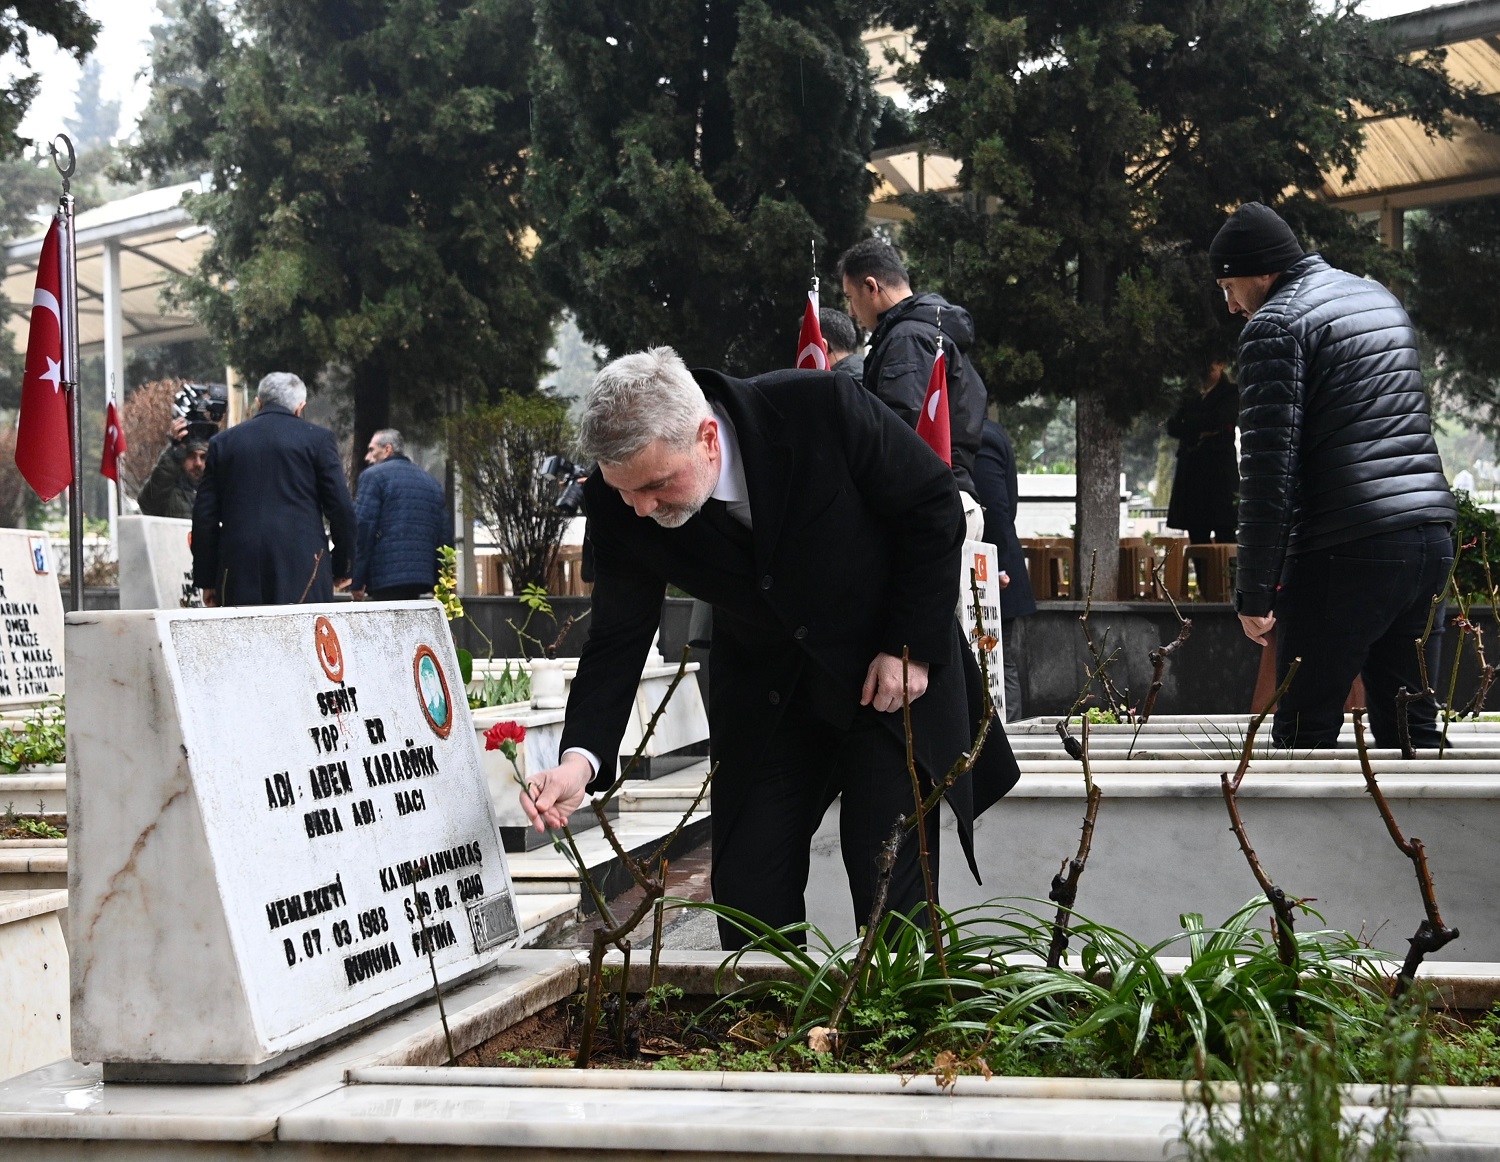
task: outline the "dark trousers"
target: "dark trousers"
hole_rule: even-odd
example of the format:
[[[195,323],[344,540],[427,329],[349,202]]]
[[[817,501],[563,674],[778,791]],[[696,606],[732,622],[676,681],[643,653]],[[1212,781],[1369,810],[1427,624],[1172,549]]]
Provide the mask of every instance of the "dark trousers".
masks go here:
[[[1006,722],[1019,720],[1023,714],[1022,690],[1020,669],[1021,637],[1019,629],[1021,617],[1001,618],[1001,636],[1003,651],[1003,674],[1006,709]]]
[[[1226,543],[1235,543],[1236,537],[1236,526],[1232,520],[1227,524],[1208,524],[1192,527],[1187,530],[1188,539],[1191,544]]]
[[[898,818],[914,811],[914,797],[900,735],[878,720],[875,710],[861,708],[850,731],[839,731],[814,716],[796,696],[757,759],[739,765],[720,758],[713,789],[712,840],[712,884],[714,901],[739,909],[777,927],[804,920],[811,840],[831,802],[840,795],[840,849],[851,891],[857,928],[868,923],[877,885],[876,857]],[[887,900],[887,910],[918,914],[925,900],[917,837],[913,829],[898,855]],[[749,941],[743,932],[721,919],[719,923],[722,948],[733,951]],[[938,817],[933,811],[927,828],[934,886],[937,879]]]
[[[368,600],[385,601],[400,601],[417,599],[432,591],[432,585],[414,585],[394,586],[368,590],[367,595]]]
[[[1398,745],[1395,693],[1402,686],[1413,692],[1423,688],[1414,641],[1422,637],[1435,597],[1445,588],[1455,555],[1450,527],[1435,523],[1367,538],[1289,558],[1275,605],[1278,683],[1283,680],[1295,656],[1303,663],[1276,712],[1272,738],[1278,746],[1297,748],[1334,746],[1342,723],[1344,702],[1355,676],[1363,676],[1375,745],[1391,749]],[[1436,748],[1441,738],[1434,698],[1409,704],[1408,718],[1413,745]],[[1430,678],[1436,682],[1445,610],[1439,603],[1425,655]]]

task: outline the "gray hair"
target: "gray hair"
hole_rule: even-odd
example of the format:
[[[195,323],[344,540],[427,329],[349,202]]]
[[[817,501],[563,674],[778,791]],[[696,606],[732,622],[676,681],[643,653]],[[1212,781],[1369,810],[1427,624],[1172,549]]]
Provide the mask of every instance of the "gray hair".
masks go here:
[[[391,428],[375,431],[372,437],[373,442],[390,448],[393,454],[399,455],[404,454],[404,439],[398,430]]]
[[[713,417],[709,403],[679,356],[671,347],[662,346],[623,356],[602,367],[584,398],[578,440],[582,460],[616,464],[627,461],[658,439],[677,449],[688,449],[696,438],[703,420]]]
[[[257,389],[257,399],[263,404],[273,404],[294,411],[306,402],[307,392],[304,382],[296,375],[288,372],[273,372],[266,375],[260,382]]]

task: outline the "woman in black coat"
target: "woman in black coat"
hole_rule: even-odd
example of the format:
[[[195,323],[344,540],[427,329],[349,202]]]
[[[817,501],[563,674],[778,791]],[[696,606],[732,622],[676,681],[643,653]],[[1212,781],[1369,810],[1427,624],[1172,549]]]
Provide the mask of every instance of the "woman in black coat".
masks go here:
[[[1238,387],[1228,378],[1224,361],[1216,360],[1210,363],[1202,383],[1188,394],[1167,424],[1167,434],[1179,440],[1175,474],[1167,520],[1168,527],[1186,530],[1191,543],[1234,543],[1236,527],[1236,503],[1239,484],[1235,432],[1239,411]]]

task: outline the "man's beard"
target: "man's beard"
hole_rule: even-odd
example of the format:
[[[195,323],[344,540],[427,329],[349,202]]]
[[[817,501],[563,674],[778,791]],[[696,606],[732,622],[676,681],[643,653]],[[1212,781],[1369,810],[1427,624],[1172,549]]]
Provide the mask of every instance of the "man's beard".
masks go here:
[[[678,505],[660,504],[649,516],[662,527],[672,529],[679,528],[699,512],[710,497],[718,482],[718,469],[704,460],[695,465],[695,475],[700,491],[699,498],[694,502]]]
[[[671,506],[660,506],[650,514],[651,518],[662,527],[672,529],[679,528],[699,512],[707,498],[693,505]]]

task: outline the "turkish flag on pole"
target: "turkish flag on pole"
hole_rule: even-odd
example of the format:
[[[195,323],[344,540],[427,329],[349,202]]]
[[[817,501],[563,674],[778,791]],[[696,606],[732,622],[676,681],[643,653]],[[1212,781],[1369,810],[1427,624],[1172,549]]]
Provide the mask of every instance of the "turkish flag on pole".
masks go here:
[[[828,370],[827,347],[822,335],[819,318],[819,300],[817,290],[809,290],[798,342],[798,351],[795,369]]]
[[[118,460],[126,452],[128,447],[122,423],[112,388],[106,407],[106,428],[104,438],[100,474],[118,484]]]
[[[916,433],[926,441],[943,461],[951,467],[951,432],[946,375],[946,362],[944,349],[940,346],[931,372],[921,412],[916,425]]]
[[[62,275],[59,253],[60,223],[55,217],[43,241],[30,321],[15,458],[22,475],[43,501],[50,501],[72,483],[72,463],[67,396],[62,387],[62,368],[64,345],[62,310]]]

